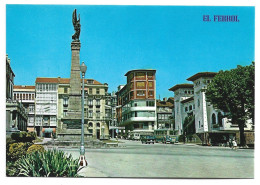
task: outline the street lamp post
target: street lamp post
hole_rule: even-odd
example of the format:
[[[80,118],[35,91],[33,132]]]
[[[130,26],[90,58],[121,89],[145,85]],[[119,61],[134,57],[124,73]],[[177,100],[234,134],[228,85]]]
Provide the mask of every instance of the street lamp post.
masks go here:
[[[80,167],[82,167],[87,166],[87,162],[85,158],[85,154],[84,141],[84,84],[85,72],[86,74],[87,67],[84,63],[83,61],[80,67],[80,70],[82,74],[82,99],[81,103],[82,107],[82,113],[81,126],[82,124],[81,133],[81,140],[80,153],[80,157],[79,161]]]

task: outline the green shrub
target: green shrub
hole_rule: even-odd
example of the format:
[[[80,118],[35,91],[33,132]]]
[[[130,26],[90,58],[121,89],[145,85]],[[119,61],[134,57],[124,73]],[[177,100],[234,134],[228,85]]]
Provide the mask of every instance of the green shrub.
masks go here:
[[[6,163],[6,176],[13,177],[18,176],[18,172],[16,164],[16,162],[8,161]]]
[[[45,150],[43,146],[42,145],[38,145],[34,144],[28,148],[27,153],[28,154],[30,154],[34,152],[44,152]]]
[[[34,132],[23,132],[25,131],[21,132],[12,133],[11,138],[17,142],[33,142],[34,139],[35,141],[36,137],[36,133]]]
[[[14,161],[18,159],[24,155],[25,155],[28,149],[32,144],[30,143],[25,143],[19,142],[21,143],[13,143],[9,145],[9,148],[7,152],[7,160]]]
[[[78,163],[78,159],[74,160],[71,155],[67,156],[63,151],[51,150],[47,150],[49,151],[41,152],[35,152],[24,156],[20,159],[17,161],[17,165],[18,175],[16,176],[39,177],[77,177],[77,171],[79,167]]]

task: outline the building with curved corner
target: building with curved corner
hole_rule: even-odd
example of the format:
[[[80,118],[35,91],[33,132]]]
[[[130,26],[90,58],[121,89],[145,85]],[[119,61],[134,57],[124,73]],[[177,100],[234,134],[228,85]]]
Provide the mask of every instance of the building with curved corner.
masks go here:
[[[154,129],[156,129],[156,78],[155,73],[156,75],[156,70],[148,69],[140,69],[128,71],[125,75],[127,78],[127,84],[123,86],[119,86],[117,93],[116,92],[117,98],[117,122],[120,127],[125,127],[125,135],[131,132],[139,133],[144,135],[153,133]]]

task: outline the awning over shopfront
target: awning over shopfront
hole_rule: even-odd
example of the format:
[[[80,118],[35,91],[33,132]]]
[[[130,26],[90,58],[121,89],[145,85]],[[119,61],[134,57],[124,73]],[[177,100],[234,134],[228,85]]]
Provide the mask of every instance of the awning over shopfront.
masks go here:
[[[55,133],[56,131],[56,129],[54,128],[43,128],[42,131],[44,133]]]

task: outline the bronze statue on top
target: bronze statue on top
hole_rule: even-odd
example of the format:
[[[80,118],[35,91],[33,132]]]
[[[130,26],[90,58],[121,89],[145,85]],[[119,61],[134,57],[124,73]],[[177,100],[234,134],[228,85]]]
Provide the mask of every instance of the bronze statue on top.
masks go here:
[[[80,21],[80,13],[77,20],[77,14],[76,9],[73,11],[72,20],[75,32],[73,36],[72,34],[72,39],[75,41],[79,41],[80,32],[81,28]]]

